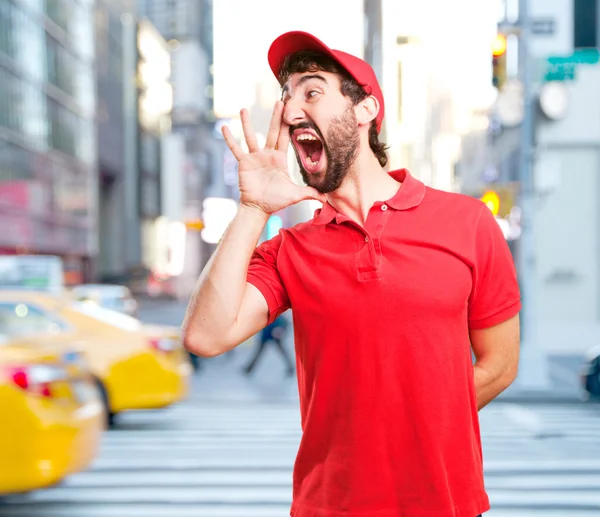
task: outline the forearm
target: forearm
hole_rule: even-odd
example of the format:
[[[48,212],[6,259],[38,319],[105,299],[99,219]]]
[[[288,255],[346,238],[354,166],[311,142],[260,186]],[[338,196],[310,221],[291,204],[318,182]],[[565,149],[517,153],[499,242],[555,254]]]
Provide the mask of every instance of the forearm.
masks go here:
[[[474,366],[474,380],[478,410],[480,410],[488,404],[507,388],[515,379],[517,373],[513,369],[507,368],[503,365],[496,365],[491,361],[486,362],[482,361],[477,361]]]
[[[199,278],[189,303],[183,325],[184,342],[189,350],[203,354],[210,355],[215,342],[223,339],[235,324],[246,289],[246,280],[249,262],[268,219],[268,215],[242,205],[231,223]]]

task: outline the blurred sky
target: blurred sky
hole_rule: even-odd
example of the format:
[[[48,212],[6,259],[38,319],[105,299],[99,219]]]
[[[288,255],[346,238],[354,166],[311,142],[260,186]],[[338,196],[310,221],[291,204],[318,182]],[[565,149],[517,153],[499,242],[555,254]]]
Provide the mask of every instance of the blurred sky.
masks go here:
[[[303,30],[313,33],[331,47],[338,48],[363,57],[365,24],[362,0],[225,0],[214,2],[214,98],[216,115],[221,118],[236,118],[243,107],[251,109],[255,128],[267,127],[273,104],[280,94],[279,87],[268,66],[267,53],[271,42],[279,35],[290,30]],[[427,69],[428,84],[413,80],[406,83],[406,94],[416,99],[420,95],[411,89],[418,88],[438,91],[437,98],[447,96],[454,99],[456,125],[467,127],[471,111],[487,110],[497,94],[491,84],[491,46],[500,12],[501,0],[420,0],[416,1],[382,0],[386,25],[383,38],[384,52],[391,56],[396,49],[395,41],[398,34],[417,35],[419,42],[417,65]],[[386,96],[393,95],[383,85]]]
[[[311,32],[333,48],[338,48],[362,57],[364,31],[363,0],[219,0],[214,2],[214,69],[215,111],[218,117],[236,117],[242,107],[250,108],[256,100],[256,83],[262,83],[266,89],[264,101],[271,106],[277,98],[279,90],[277,83],[268,65],[267,58],[268,49],[273,40],[282,33],[292,30],[302,30]]]

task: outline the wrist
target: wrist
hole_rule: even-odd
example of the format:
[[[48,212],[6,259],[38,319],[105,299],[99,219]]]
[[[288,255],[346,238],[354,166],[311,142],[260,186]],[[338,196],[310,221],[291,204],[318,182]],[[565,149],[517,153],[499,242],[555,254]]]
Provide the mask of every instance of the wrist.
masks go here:
[[[241,203],[239,209],[239,213],[242,217],[251,219],[261,223],[265,226],[271,215],[258,208],[258,207]]]

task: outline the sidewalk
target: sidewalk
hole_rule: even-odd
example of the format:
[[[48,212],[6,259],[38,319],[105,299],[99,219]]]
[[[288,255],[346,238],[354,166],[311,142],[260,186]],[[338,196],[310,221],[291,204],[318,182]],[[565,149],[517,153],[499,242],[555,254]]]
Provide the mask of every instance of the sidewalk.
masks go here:
[[[517,402],[558,404],[559,403],[570,403],[589,404],[585,397],[584,391],[573,387],[552,388],[543,390],[536,390],[524,388],[515,383],[508,388],[496,398],[497,401],[519,403]]]
[[[252,377],[243,376],[240,369],[247,359],[252,347],[252,339],[223,356],[202,360],[204,367],[197,373],[199,389],[209,397],[218,392],[222,392],[222,388],[232,396],[241,393],[247,398],[259,397],[278,398],[278,391],[286,401],[294,397],[290,392],[296,389],[295,380],[281,379],[283,368],[279,357],[269,349],[264,358],[264,364],[259,363],[257,370]],[[551,365],[551,388],[544,390],[532,390],[523,387],[518,379],[495,400],[502,402],[555,403],[590,403],[585,400],[584,393],[579,383],[578,374],[582,357],[551,356],[549,360]],[[181,326],[188,302],[161,298],[139,297],[140,319],[145,322]],[[290,350],[294,348],[291,341],[287,345]],[[219,385],[218,389],[211,389],[211,385]]]

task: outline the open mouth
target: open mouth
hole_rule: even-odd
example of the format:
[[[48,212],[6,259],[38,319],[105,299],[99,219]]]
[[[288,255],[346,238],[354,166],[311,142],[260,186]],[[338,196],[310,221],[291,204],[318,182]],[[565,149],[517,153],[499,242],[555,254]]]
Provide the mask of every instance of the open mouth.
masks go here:
[[[324,155],[325,155],[322,143],[318,136],[311,132],[305,131],[298,131],[294,133],[294,143],[305,170],[310,173],[316,173],[321,169]]]

